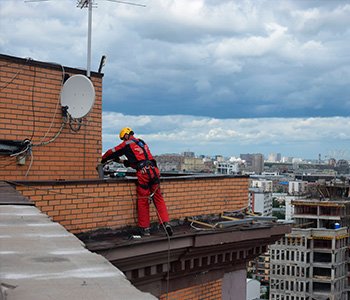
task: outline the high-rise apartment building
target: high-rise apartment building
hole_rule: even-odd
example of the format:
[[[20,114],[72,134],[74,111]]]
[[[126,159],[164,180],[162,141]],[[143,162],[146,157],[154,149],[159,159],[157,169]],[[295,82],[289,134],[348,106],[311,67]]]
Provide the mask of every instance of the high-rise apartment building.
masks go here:
[[[268,251],[263,254],[248,263],[248,273],[250,273],[252,278],[257,280],[264,286],[268,286],[270,281],[269,275],[270,271],[270,256],[269,251]]]
[[[271,180],[266,180],[263,179],[259,180],[252,180],[251,183],[251,187],[255,188],[259,188],[263,190],[265,192],[273,192],[273,181]]]
[[[307,182],[303,181],[289,181],[288,188],[288,193],[291,195],[302,195],[304,194],[306,190]]]
[[[281,160],[281,153],[270,153],[268,156],[268,161],[271,162],[280,162]]]
[[[272,216],[272,193],[263,191],[261,188],[249,188],[249,192],[248,205],[252,212],[259,214],[263,216]]]
[[[328,198],[314,199],[293,200],[294,210],[293,218],[295,222],[292,232],[270,247],[270,300],[311,300],[315,299],[344,300],[349,299],[348,277],[349,241],[350,207],[350,200],[348,196],[349,186],[336,187],[334,183],[318,187],[323,196],[327,194]]]
[[[240,154],[240,158],[246,162],[247,171],[253,172],[256,174],[260,174],[263,172],[264,166],[264,158],[262,154],[258,153],[256,154]]]
[[[234,174],[238,174],[240,171],[240,165],[238,162],[222,161],[224,162],[216,161],[215,163],[216,169],[216,173],[219,174],[229,174],[227,175]]]
[[[287,235],[274,245],[270,247],[270,300],[312,300],[316,299],[343,300],[348,299],[347,292],[347,244],[348,238],[347,227],[336,229],[325,229],[319,228],[297,229],[293,229],[291,234]]]

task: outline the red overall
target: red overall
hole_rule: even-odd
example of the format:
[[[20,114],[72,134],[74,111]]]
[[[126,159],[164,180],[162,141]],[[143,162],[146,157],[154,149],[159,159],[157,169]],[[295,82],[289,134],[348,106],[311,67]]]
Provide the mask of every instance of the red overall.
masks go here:
[[[138,223],[139,227],[146,228],[150,226],[149,198],[150,194],[153,193],[153,200],[158,212],[157,215],[160,223],[167,222],[169,221],[168,213],[163,197],[161,193],[159,181],[160,173],[156,166],[152,166],[147,169],[138,170],[136,173],[138,180],[138,184],[136,189],[138,198]]]
[[[160,190],[160,181],[159,183],[160,173],[156,165],[156,163],[147,145],[143,140],[131,136],[129,140],[123,142],[117,146],[108,150],[102,157],[101,163],[103,163],[111,159],[119,158],[121,156],[125,155],[128,159],[130,166],[136,170],[136,175],[138,180],[136,189],[137,193],[138,222],[138,226],[144,228],[150,227],[150,219],[149,196],[153,193],[153,200],[158,212],[157,215],[160,223],[168,222],[169,218],[166,206]]]

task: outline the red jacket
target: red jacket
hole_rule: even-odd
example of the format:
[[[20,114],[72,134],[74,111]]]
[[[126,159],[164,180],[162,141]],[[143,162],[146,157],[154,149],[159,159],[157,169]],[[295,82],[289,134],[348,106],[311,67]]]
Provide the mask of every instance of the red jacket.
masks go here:
[[[147,144],[143,140],[135,138],[136,137],[131,136],[129,140],[125,141],[118,145],[106,151],[102,157],[101,163],[103,163],[109,160],[118,158],[124,155],[126,156],[131,167],[138,170],[138,167],[141,162],[150,161],[155,164],[155,161],[151,153]]]

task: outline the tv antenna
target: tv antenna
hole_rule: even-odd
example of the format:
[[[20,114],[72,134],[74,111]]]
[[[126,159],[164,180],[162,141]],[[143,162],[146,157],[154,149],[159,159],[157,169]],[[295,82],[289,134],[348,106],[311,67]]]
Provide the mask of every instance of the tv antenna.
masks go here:
[[[83,8],[88,8],[88,29],[87,50],[87,77],[91,78],[90,77],[91,69],[91,47],[92,25],[92,10],[93,6],[96,7],[97,3],[93,0],[77,0],[77,7],[82,9]],[[113,0],[104,0],[106,1],[124,4],[142,7],[146,7],[146,5],[127,1]],[[50,1],[52,0],[24,0],[24,2],[43,2]]]

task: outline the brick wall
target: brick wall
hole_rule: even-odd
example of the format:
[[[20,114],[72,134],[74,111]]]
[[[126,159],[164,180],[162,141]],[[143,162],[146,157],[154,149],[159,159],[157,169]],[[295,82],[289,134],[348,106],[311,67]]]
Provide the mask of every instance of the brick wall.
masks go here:
[[[61,127],[62,121],[60,98],[63,70],[69,75],[84,74],[81,70],[63,67],[55,64],[17,58],[4,55],[0,55],[0,139],[23,141],[30,138],[33,144],[39,144],[43,141],[47,141],[54,137]],[[96,98],[93,108],[87,117],[83,119],[83,127],[77,132],[72,131],[67,124],[62,132],[54,142],[47,145],[32,147],[32,158],[29,154],[24,165],[17,165],[14,157],[0,156],[0,180],[50,180],[96,178],[97,174],[95,167],[101,155],[101,116],[102,78],[101,74],[91,73],[91,79],[95,88]]]
[[[73,233],[78,233],[103,228],[119,228],[128,225],[135,226],[137,221],[135,180],[121,179],[107,181],[99,180],[88,182],[80,181],[49,183],[29,183],[23,182],[16,188],[33,201],[38,208]],[[182,179],[163,178],[161,184],[162,191],[169,211],[170,219],[179,219],[196,215],[220,213],[225,210],[229,211],[239,209],[247,206],[248,198],[247,192],[248,186],[248,177],[218,177],[198,178],[194,176],[192,178]],[[156,221],[156,213],[152,204],[151,209],[151,220]]]
[[[169,295],[165,294],[160,297],[160,300],[180,300],[178,299],[185,300],[217,300],[222,299],[222,280],[217,280],[211,282],[175,291],[168,294]]]
[[[101,124],[102,76],[92,72],[91,79],[95,87],[96,97],[94,107],[84,121],[82,128],[76,133],[66,126],[56,140],[49,144],[32,148],[32,156],[27,157],[25,165],[17,165],[15,158],[0,155],[0,180],[16,181],[16,188],[36,204],[38,208],[74,234],[104,228],[120,228],[128,225],[135,226],[137,222],[135,179],[97,180],[97,173],[95,167],[101,156]],[[21,141],[29,138],[34,145],[49,140],[58,132],[62,122],[60,100],[60,94],[63,70],[61,66],[0,55],[0,139]],[[246,207],[248,200],[248,178],[224,176],[220,177],[193,177],[186,178],[163,178],[161,182],[162,189],[171,220],[204,214],[214,214]],[[176,291],[161,297],[161,299],[221,299],[222,280],[212,282]],[[81,74],[80,69],[64,68],[69,75]],[[151,206],[151,221],[157,221],[155,209]]]
[[[39,209],[73,233],[77,233],[104,228],[119,228],[128,225],[135,226],[137,222],[136,203],[136,193],[135,180],[126,179],[107,180],[59,182],[17,182],[17,189],[32,200]],[[248,177],[232,177],[226,176],[205,178],[192,176],[188,178],[162,178],[161,183],[162,190],[169,210],[170,219],[176,219],[209,213],[213,214],[239,209],[247,206],[248,200]],[[159,299],[180,300],[209,300],[222,299],[222,280],[217,280],[207,283],[186,288],[162,295]],[[152,221],[157,221],[155,209],[151,205],[151,217]]]
[[[179,219],[184,215],[188,216],[212,213],[219,213],[225,210],[233,210],[245,207],[247,206],[248,196],[247,192],[248,188],[248,179],[245,177],[219,177],[195,178],[188,180],[179,179],[177,180],[164,180],[162,187],[164,197],[169,203],[172,215]]]

